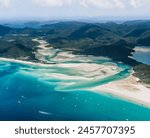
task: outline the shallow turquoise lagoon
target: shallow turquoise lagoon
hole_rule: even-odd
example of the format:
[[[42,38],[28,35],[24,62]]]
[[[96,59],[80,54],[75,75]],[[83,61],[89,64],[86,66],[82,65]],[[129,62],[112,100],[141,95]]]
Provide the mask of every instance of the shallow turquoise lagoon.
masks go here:
[[[97,82],[88,83],[84,83],[83,82],[84,86],[77,85],[73,87],[67,87],[63,90],[56,88],[59,84],[60,80],[46,77],[44,75],[52,71],[56,72],[65,72],[66,70],[60,69],[50,68],[28,65],[16,63],[4,62],[0,61],[0,120],[27,120],[40,121],[45,120],[68,121],[78,121],[82,120],[91,121],[102,121],[131,120],[150,120],[150,109],[134,103],[113,96],[108,94],[99,94],[92,92],[83,89],[83,87],[94,87],[97,85],[99,85],[126,77],[130,74],[130,68],[120,63],[117,65],[124,69],[119,73],[110,77],[100,80]],[[67,84],[67,81],[64,83]]]

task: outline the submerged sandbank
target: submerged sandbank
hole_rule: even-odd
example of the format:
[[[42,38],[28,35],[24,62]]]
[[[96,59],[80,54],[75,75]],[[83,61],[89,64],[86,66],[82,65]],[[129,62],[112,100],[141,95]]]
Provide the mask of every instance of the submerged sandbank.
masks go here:
[[[38,72],[37,68],[34,72],[36,75],[41,74],[42,78],[43,76],[46,81],[49,78],[59,80],[57,84],[57,88],[56,89],[64,91],[66,90],[67,92],[72,90],[73,89],[78,89],[78,90],[82,89],[100,93],[108,93],[137,103],[141,105],[149,106],[150,108],[150,89],[143,85],[137,82],[139,80],[132,75],[131,74],[128,78],[127,75],[122,75],[121,78],[119,73],[123,70],[124,67],[120,67],[115,63],[113,63],[110,59],[102,57],[87,56],[81,55],[74,55],[70,53],[65,51],[61,51],[54,49],[51,47],[45,47],[50,44],[43,40],[33,39],[33,41],[37,41],[40,45],[38,46],[39,48],[35,53],[40,62],[43,61],[47,61],[46,63],[52,62],[52,61],[57,64],[50,64],[38,63],[13,59],[4,58],[0,58],[0,61],[3,61],[17,63],[21,64],[28,65],[43,67],[49,67],[44,70],[39,70]],[[107,60],[102,65],[100,60],[101,60]],[[53,68],[54,70],[50,70],[48,69]],[[78,61],[78,63],[77,63],[73,61]],[[114,77],[115,75],[119,75],[116,77]],[[127,73],[125,74],[128,74],[128,70]],[[113,79],[111,77],[113,76]],[[119,63],[122,64],[124,63]]]

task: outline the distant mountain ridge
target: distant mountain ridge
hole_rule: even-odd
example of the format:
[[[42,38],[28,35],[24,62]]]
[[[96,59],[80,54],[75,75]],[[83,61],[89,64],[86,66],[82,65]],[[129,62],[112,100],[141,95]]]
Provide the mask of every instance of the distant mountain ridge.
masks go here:
[[[5,27],[7,26],[0,25],[0,36],[6,35],[8,33],[10,33],[8,32],[12,29],[9,27]]]

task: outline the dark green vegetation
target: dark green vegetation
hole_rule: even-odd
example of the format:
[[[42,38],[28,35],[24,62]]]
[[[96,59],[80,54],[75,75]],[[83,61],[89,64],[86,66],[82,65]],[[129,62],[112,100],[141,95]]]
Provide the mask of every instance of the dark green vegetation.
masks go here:
[[[134,66],[134,71],[135,71],[134,75],[139,78],[141,79],[139,80],[145,84],[149,84],[147,85],[150,89],[149,83],[150,85],[150,66],[144,64],[140,64],[136,66]]]
[[[71,22],[63,22],[47,24],[43,25],[39,27],[34,27],[34,23],[28,23],[26,28],[13,28],[4,26],[0,26],[0,56],[5,57],[21,59],[28,60],[36,60],[33,52],[35,51],[38,44],[32,41],[32,38],[41,38],[47,41],[56,48],[60,48],[66,50],[70,50],[78,54],[88,54],[98,56],[106,56],[111,58],[116,61],[120,61],[132,66],[136,72],[135,75],[139,77],[142,81],[146,83],[150,83],[150,67],[136,61],[128,57],[132,56],[132,53],[135,46],[150,46],[150,21],[130,21],[119,24],[113,22],[103,23],[93,23]],[[143,73],[144,70],[144,75]]]

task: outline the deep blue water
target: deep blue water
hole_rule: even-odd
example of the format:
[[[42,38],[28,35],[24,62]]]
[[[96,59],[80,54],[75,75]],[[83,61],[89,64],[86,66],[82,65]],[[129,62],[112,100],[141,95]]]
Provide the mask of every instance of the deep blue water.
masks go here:
[[[62,91],[56,88],[59,83],[59,80],[51,78],[44,78],[44,74],[52,71],[59,72],[59,70],[54,70],[54,68],[39,67],[29,65],[25,65],[17,63],[3,62],[1,60],[0,65],[0,120],[34,120],[32,121],[40,120],[38,121],[47,120],[60,120],[64,121],[73,120],[86,120],[90,121],[92,120],[97,121],[106,120],[104,121],[115,120],[150,120],[150,108],[147,108],[113,96],[108,94],[99,94],[92,92],[84,90],[78,89],[74,89],[66,91]],[[125,77],[129,74],[129,68],[124,65],[120,64],[125,70],[118,74],[114,76],[110,77],[106,79],[101,82],[97,82],[97,85]],[[60,70],[65,72],[66,70]],[[75,87],[80,87],[79,85]]]

